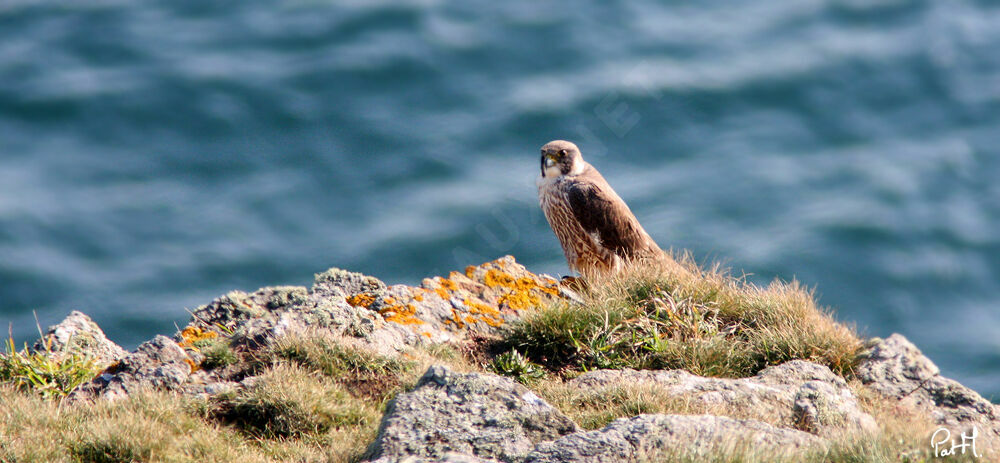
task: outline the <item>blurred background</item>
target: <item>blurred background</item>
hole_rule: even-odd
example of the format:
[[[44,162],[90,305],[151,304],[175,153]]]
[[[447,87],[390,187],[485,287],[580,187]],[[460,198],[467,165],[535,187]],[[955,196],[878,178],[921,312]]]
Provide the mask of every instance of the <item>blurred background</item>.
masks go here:
[[[187,311],[229,291],[278,284],[311,285],[313,274],[335,266],[375,275],[391,283],[417,284],[422,278],[511,253],[533,271],[566,274],[562,253],[537,204],[538,147],[551,139],[572,139],[611,182],[661,246],[690,250],[699,261],[720,260],[759,283],[794,278],[816,287],[822,303],[870,337],[902,332],[938,363],[945,374],[1000,400],[1000,80],[1000,5],[986,1],[804,0],[678,4],[641,0],[615,6],[596,1],[566,3],[405,1],[1,0],[0,5],[0,320],[9,324],[18,343],[36,336],[34,312],[43,328],[77,308],[91,315],[114,340],[129,348],[187,322]]]

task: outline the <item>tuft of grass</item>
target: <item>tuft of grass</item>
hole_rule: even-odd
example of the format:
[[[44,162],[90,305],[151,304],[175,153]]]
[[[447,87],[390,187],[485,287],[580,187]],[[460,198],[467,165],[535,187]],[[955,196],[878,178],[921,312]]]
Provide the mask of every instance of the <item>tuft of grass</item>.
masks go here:
[[[554,370],[583,371],[596,368],[683,369],[698,375],[722,377],[748,377],[767,367],[795,359],[802,359],[824,364],[840,375],[847,375],[853,370],[862,344],[852,329],[835,321],[828,311],[817,305],[812,291],[795,282],[776,281],[765,287],[757,286],[718,268],[702,269],[686,255],[663,264],[633,265],[614,276],[603,279],[591,278],[582,292],[583,305],[559,302],[528,315],[510,329],[505,338],[506,344],[523,352],[530,358]]]
[[[356,397],[373,399],[382,402],[390,399],[401,390],[405,379],[414,375],[415,362],[398,356],[387,356],[364,348],[346,344],[337,339],[326,335],[315,334],[287,335],[259,355],[257,361],[257,365],[273,365],[291,362],[313,372],[319,373],[347,387]]]
[[[285,438],[300,438],[325,434],[332,430],[353,430],[360,429],[373,431],[381,417],[382,411],[379,405],[356,399],[341,385],[329,379],[293,365],[278,365],[258,377],[252,385],[240,391],[217,398],[218,408],[215,414],[225,422],[233,424],[255,437],[268,439]]]
[[[128,463],[140,461],[147,461],[151,458],[152,450],[148,443],[138,443],[119,436],[111,436],[107,438],[93,438],[78,442],[74,442],[69,445],[69,453],[75,461],[91,463]]]
[[[30,352],[27,347],[20,351],[16,350],[13,338],[9,338],[5,344],[5,352],[0,354],[0,383],[8,383],[23,391],[32,391],[46,398],[63,398],[82,383],[92,378],[98,372],[98,366],[94,360],[75,353],[57,352],[47,345],[43,351]]]
[[[541,366],[527,359],[514,349],[505,353],[499,355],[492,360],[488,366],[488,370],[500,375],[507,376],[522,384],[529,385],[545,377],[545,371]]]
[[[240,363],[240,357],[233,349],[228,338],[218,338],[216,339],[207,341],[207,344],[200,346],[201,352],[206,358],[202,363],[201,367],[208,370],[223,368]]]

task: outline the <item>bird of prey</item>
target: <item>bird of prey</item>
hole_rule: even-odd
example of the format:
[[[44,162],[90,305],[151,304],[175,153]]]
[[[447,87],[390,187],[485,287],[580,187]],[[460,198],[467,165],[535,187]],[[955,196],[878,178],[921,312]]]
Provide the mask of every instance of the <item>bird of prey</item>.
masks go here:
[[[627,262],[647,258],[658,259],[664,254],[651,237],[643,228],[629,208],[597,170],[583,159],[577,146],[569,141],[557,140],[545,144],[541,149],[541,174],[537,180],[540,204],[550,225],[561,244],[570,269],[583,275],[604,274],[617,271]]]

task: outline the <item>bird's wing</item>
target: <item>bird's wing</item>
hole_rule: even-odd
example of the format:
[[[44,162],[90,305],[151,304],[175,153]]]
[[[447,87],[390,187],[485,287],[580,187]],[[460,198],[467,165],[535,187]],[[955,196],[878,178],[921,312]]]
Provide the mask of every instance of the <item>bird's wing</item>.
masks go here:
[[[644,245],[644,238],[636,220],[626,204],[612,192],[606,191],[594,183],[576,182],[570,186],[567,192],[569,205],[576,219],[587,233],[597,237],[601,246],[611,250],[620,255],[631,256]]]

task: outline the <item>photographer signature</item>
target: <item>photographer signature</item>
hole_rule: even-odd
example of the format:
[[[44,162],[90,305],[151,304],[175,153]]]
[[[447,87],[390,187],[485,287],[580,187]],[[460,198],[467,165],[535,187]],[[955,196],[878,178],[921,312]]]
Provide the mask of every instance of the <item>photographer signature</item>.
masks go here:
[[[968,449],[976,458],[981,457],[976,448],[976,440],[978,437],[978,429],[974,426],[970,436],[963,432],[961,435],[961,443],[951,440],[951,431],[946,428],[940,428],[931,436],[931,441],[935,454],[936,458],[952,456],[959,454],[965,455]]]

